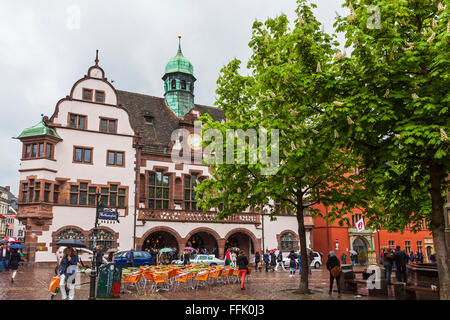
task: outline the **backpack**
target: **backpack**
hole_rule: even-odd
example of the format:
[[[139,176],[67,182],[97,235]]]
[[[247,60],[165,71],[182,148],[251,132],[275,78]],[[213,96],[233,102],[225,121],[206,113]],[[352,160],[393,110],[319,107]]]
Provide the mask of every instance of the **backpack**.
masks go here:
[[[386,259],[393,259],[393,251],[387,251],[384,256]]]

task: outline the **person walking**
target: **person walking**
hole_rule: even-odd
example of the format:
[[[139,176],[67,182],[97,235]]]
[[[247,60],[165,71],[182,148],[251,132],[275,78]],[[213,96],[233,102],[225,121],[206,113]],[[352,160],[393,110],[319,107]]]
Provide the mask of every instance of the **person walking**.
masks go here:
[[[383,264],[385,269],[387,285],[391,285],[391,279],[393,260],[393,251],[391,248],[387,248],[383,250]]]
[[[233,267],[236,267],[237,265],[237,256],[236,252],[233,251],[231,255],[231,262]]]
[[[245,290],[244,284],[245,282],[246,275],[248,271],[248,260],[243,250],[242,249],[239,253],[239,255],[237,258],[237,265],[239,270],[239,274],[241,277],[241,290]]]
[[[342,264],[346,264],[346,260],[347,256],[344,252],[341,257],[342,261]]]
[[[9,270],[10,251],[7,244],[3,244],[3,245],[0,252],[0,272],[4,272],[3,271],[4,268],[5,272]]]
[[[185,266],[190,264],[190,254],[188,250],[185,250],[182,256],[183,265]]]
[[[327,262],[326,263],[327,270],[329,270],[330,274],[330,278],[329,295],[333,294],[332,293],[334,279],[336,279],[337,286],[338,290],[338,296],[342,295],[341,294],[340,279],[339,279],[341,271],[340,263],[334,252],[335,251],[330,251]]]
[[[229,266],[231,263],[231,252],[229,249],[226,251],[225,258],[225,266]]]
[[[351,257],[350,255],[352,266],[356,265],[355,264],[356,256],[354,253],[351,253]]]
[[[103,263],[103,257],[104,253],[100,245],[97,245],[96,248],[96,256],[95,260],[96,264],[96,269],[98,273],[99,268]]]
[[[10,255],[9,266],[10,270],[11,268],[11,282],[14,282],[15,276],[16,276],[19,265],[19,261],[20,263],[22,260],[22,258],[18,250],[19,249],[11,249]]]
[[[62,300],[67,300],[66,285],[69,289],[69,295],[68,300],[74,300],[75,291],[75,287],[74,283],[76,272],[76,267],[78,263],[78,257],[76,253],[75,249],[71,248],[72,247],[67,247],[64,251],[64,256],[61,261],[60,272],[60,285]]]
[[[260,254],[259,249],[257,252],[256,250],[255,257],[255,271],[259,271],[258,269],[258,265],[260,262],[261,257]]]
[[[285,269],[284,266],[282,253],[280,249],[278,252],[277,259],[277,264],[275,268],[276,272],[277,271],[279,266],[281,266],[284,272]]]
[[[273,272],[275,272],[275,268],[277,264],[277,258],[275,254],[275,251],[272,251],[270,254],[270,263],[272,271]]]
[[[396,248],[393,258],[396,264],[396,273],[397,281],[400,282],[407,282],[406,266],[408,259],[409,261],[409,256],[403,251],[401,249],[399,245],[397,245]]]
[[[294,252],[294,250],[291,250],[288,256],[289,260],[290,258],[289,267],[290,269],[290,273],[289,277],[293,277],[295,276],[296,266],[297,265],[296,260],[296,256]]]
[[[265,271],[268,272],[268,268],[270,263],[270,258],[268,249],[266,249],[266,251],[263,255],[263,261],[265,264]]]
[[[132,250],[130,250],[127,255],[127,266],[130,267],[134,267],[134,251]]]

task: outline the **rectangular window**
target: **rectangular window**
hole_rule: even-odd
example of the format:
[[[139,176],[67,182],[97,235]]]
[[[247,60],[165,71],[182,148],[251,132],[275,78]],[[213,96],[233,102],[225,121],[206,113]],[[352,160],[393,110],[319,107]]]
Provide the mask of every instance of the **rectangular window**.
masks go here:
[[[119,188],[118,197],[118,207],[122,207],[121,208],[125,207],[125,201],[126,189],[124,188]]]
[[[53,201],[54,203],[58,203],[59,197],[59,185],[55,184],[53,187]]]
[[[73,128],[82,129],[86,129],[86,116],[82,115],[74,114],[70,114],[69,117],[69,127]]]
[[[92,89],[83,89],[83,100],[85,100],[92,101]]]
[[[91,164],[92,162],[92,148],[76,147],[74,147],[74,153],[73,160],[74,162]]]
[[[32,158],[35,158],[37,155],[37,144],[33,144],[32,147]]]
[[[51,184],[49,183],[45,183],[44,190],[44,202],[49,202],[50,200],[50,192]]]
[[[168,209],[169,207],[170,180],[168,174],[164,174],[158,170],[156,173],[149,173],[149,181],[148,200],[149,208],[162,209]]]
[[[411,242],[409,241],[405,241],[405,250],[406,252],[410,252],[411,250]]]
[[[107,165],[116,166],[124,166],[124,152],[114,151],[107,151]]]
[[[89,191],[88,202],[89,205],[96,205],[96,187],[89,187]]]
[[[78,203],[78,193],[79,189],[78,186],[71,186],[70,189],[70,204],[75,205],[79,204]]]
[[[118,186],[116,185],[111,185],[110,188],[110,207],[116,207],[117,205],[117,196]]]
[[[80,205],[86,205],[87,203],[87,199],[88,187],[87,183],[80,183],[80,187],[79,202]]]
[[[101,188],[101,197],[100,199],[104,207],[108,206],[109,189],[110,188]]]
[[[103,103],[105,99],[104,100],[105,96],[105,95],[104,91],[102,91],[96,90],[95,93],[95,101],[98,102]]]
[[[196,207],[197,202],[195,190],[196,185],[201,182],[200,181],[197,174],[193,174],[192,176],[185,176],[184,179],[184,199],[185,209],[188,210],[197,210],[197,205]]]
[[[43,157],[44,153],[44,143],[40,143],[39,146],[39,157]]]
[[[422,249],[423,251],[422,245],[422,241],[417,241],[417,251],[421,253],[423,252]]]
[[[395,241],[393,240],[389,240],[388,243],[389,243],[389,247],[394,247],[395,245]]]
[[[40,198],[40,187],[41,183],[40,182],[36,182],[35,187],[35,193],[34,200],[35,202],[39,202]]]
[[[101,132],[112,133],[116,133],[117,125],[117,120],[114,119],[100,118],[100,130]]]
[[[29,158],[31,155],[31,145],[29,144],[30,145],[26,145],[25,158]]]
[[[46,145],[46,157],[50,159],[51,157],[52,159],[52,149],[53,145],[48,143]]]
[[[28,194],[28,183],[23,183],[22,192],[22,202],[27,202],[28,200],[27,196]]]

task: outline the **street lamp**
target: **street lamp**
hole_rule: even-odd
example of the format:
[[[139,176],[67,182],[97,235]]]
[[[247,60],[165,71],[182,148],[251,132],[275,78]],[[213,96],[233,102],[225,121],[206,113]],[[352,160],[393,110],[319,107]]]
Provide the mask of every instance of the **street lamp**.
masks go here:
[[[95,224],[93,232],[93,251],[92,264],[90,278],[90,291],[89,300],[95,300],[95,288],[97,273],[95,259],[96,261],[96,255],[97,249],[96,251],[97,241],[97,232],[98,222],[99,212],[104,209],[103,205],[100,200],[100,194],[97,190],[96,199],[96,211]]]

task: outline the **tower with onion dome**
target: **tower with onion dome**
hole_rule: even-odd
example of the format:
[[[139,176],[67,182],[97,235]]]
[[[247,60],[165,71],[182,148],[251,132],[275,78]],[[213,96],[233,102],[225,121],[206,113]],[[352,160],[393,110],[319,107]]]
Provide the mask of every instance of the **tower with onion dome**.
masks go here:
[[[168,62],[165,69],[165,73],[163,77],[164,85],[164,95],[166,103],[177,116],[181,118],[194,107],[194,83],[196,79],[193,74],[193,66],[190,61],[183,56],[181,48],[181,36],[178,36],[179,40],[179,43],[177,55]]]

